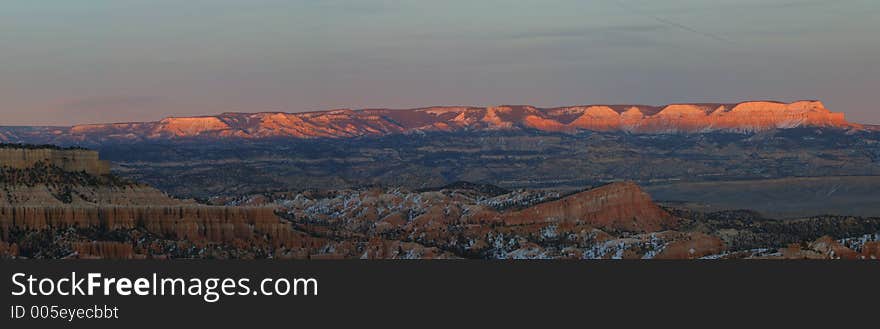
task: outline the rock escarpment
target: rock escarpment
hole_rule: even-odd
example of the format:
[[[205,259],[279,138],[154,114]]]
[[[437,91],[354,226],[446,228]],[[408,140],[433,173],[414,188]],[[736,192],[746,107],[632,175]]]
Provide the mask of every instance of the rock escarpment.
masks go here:
[[[28,146],[0,148],[0,188],[0,245],[0,253],[16,255],[20,252],[18,241],[50,231],[49,239],[62,239],[65,234],[55,234],[69,230],[97,230],[103,234],[141,230],[168,240],[186,241],[190,243],[217,243],[239,245],[260,244],[275,247],[283,245],[301,247],[307,241],[280,220],[270,208],[238,207],[214,207],[195,204],[191,201],[174,199],[151,187],[124,181],[109,175],[107,162],[100,160],[96,151]],[[73,252],[94,257],[129,258],[145,250],[138,250],[135,244],[118,241],[86,240],[81,236],[62,243]]]
[[[34,167],[38,163],[43,163],[57,167],[65,171],[76,172],[81,171],[91,175],[99,176],[109,174],[110,170],[110,163],[99,159],[98,152],[90,150],[78,149],[63,149],[47,147],[43,148],[22,148],[11,146],[0,147],[0,167],[7,167],[11,168],[22,169]]]
[[[68,205],[75,206],[93,206],[109,204],[118,206],[133,205],[168,205],[189,204],[193,201],[174,199],[154,188],[143,185],[135,185],[115,186],[105,185],[101,186],[36,184],[38,185],[5,185],[0,194],[0,207],[11,206],[27,206],[38,207]]]
[[[596,105],[544,108],[528,106],[454,107],[437,107],[403,110],[377,109],[343,110],[297,113],[270,112],[256,113],[224,113],[219,115],[194,117],[173,117],[154,122],[101,124],[93,124],[70,127],[33,127],[29,129],[0,128],[0,140],[36,143],[77,144],[94,144],[115,141],[169,140],[194,137],[209,138],[346,138],[436,131],[440,132],[531,129],[543,131],[572,133],[580,130],[601,131],[621,131],[650,134],[665,133],[699,133],[716,131],[737,132],[752,132],[799,127],[832,127],[844,129],[862,129],[863,126],[846,122],[844,114],[831,112],[820,101],[801,101],[790,103],[763,101],[752,101],[733,104],[675,104],[658,107],[639,105]]]
[[[72,161],[52,162],[57,148],[27,146],[7,149],[13,161],[5,162],[0,171],[0,257],[61,258],[108,258],[123,259],[146,258],[349,258],[428,258],[451,257],[446,252],[414,243],[376,239],[368,241],[337,241],[311,236],[292,227],[291,223],[278,217],[272,206],[213,206],[172,198],[151,187],[126,181],[109,174],[95,176],[103,171],[82,170],[81,156]],[[87,162],[99,161],[95,152],[82,150],[64,150],[92,155]]]
[[[291,245],[299,237],[275,215],[272,208],[262,207],[217,207],[197,205],[162,206],[142,205],[99,205],[97,206],[8,206],[0,207],[0,226],[5,232],[13,228],[27,230],[44,230],[53,228],[86,227],[97,227],[111,231],[141,228],[169,239],[180,240],[231,243],[250,243],[264,236],[275,245]]]
[[[298,193],[249,197],[238,200],[214,200],[227,203],[256,205],[275,204],[282,216],[292,221],[297,228],[314,236],[336,239],[394,239],[449,251],[461,257],[501,259],[518,258],[558,258],[581,259],[624,258],[656,258],[667,247],[671,248],[663,257],[695,258],[724,251],[724,244],[717,238],[674,231],[679,225],[679,220],[654,204],[636,184],[623,181],[568,195],[557,192],[530,190],[503,191],[500,195],[474,185],[456,184],[446,188],[409,191],[401,189],[373,189],[336,191],[328,194]],[[684,246],[693,247],[694,252],[677,253]],[[377,254],[370,252],[363,256],[370,259]]]
[[[100,159],[97,151],[81,149],[62,149],[49,146],[35,146],[1,145],[0,152],[0,207],[17,206],[27,206],[38,207],[68,205],[75,206],[122,205],[172,205],[190,203],[192,202],[174,199],[151,187],[131,182],[109,174],[109,162]]]
[[[560,221],[581,223],[605,229],[647,232],[653,232],[675,227],[676,221],[674,217],[653,203],[649,195],[632,182],[610,184],[566,197],[558,200],[536,205],[523,210],[502,214],[503,221],[509,225],[530,224],[544,222],[556,222]]]

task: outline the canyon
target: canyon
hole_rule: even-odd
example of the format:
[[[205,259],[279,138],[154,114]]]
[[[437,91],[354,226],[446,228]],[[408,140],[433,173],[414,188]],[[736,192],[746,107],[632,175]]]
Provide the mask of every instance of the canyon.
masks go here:
[[[183,258],[246,259],[422,259],[445,258],[504,259],[688,259],[753,258],[776,259],[812,258],[819,259],[876,259],[880,250],[880,218],[834,216],[812,217],[781,221],[762,218],[759,214],[747,212],[701,212],[673,206],[660,206],[637,184],[625,181],[586,186],[576,190],[530,189],[507,189],[492,185],[460,182],[436,188],[366,187],[351,189],[313,189],[218,196],[199,201],[174,198],[148,185],[108,174],[97,176],[80,169],[82,164],[59,168],[72,160],[48,157],[27,167],[18,162],[0,163],[0,258],[71,258],[152,259]],[[13,151],[32,150],[38,153],[54,147],[3,145]],[[92,158],[76,158],[86,163]]]
[[[211,116],[171,117],[153,122],[140,122],[78,125],[70,127],[0,127],[0,141],[68,145],[93,145],[111,142],[154,141],[194,138],[213,139],[243,138],[247,139],[282,138],[310,139],[321,138],[349,138],[432,132],[492,131],[507,130],[534,130],[548,132],[574,133],[580,131],[614,131],[647,134],[725,132],[751,133],[777,129],[801,127],[830,127],[842,129],[865,129],[865,126],[846,121],[844,114],[832,112],[819,101],[800,101],[789,103],[766,101],[748,101],[734,104],[675,104],[663,106],[628,105],[591,105],[548,108],[539,108],[527,105],[478,107],[433,107],[404,110],[378,109],[340,110],[294,113],[273,112],[251,113],[225,113]]]
[[[880,245],[880,217],[818,216],[785,220],[767,219],[752,211],[702,212],[667,206],[659,206],[638,186],[630,182],[613,183],[577,191],[563,192],[548,190],[506,190],[491,186],[461,182],[438,188],[417,190],[378,187],[327,191],[274,192],[236,197],[216,197],[208,201],[212,204],[246,206],[273,205],[280,216],[291,221],[296,228],[315,236],[338,240],[386,238],[411,242],[446,250],[460,257],[484,259],[782,259],[812,258],[833,259],[877,259]]]
[[[360,209],[357,216],[341,217],[347,226],[327,230],[313,224],[327,218],[317,213],[307,218],[287,219],[275,213],[280,208],[269,204],[245,204],[211,205],[173,198],[151,187],[107,175],[95,176],[82,170],[65,169],[57,165],[67,164],[69,168],[79,168],[95,159],[88,158],[62,159],[49,157],[24,167],[15,157],[9,162],[0,162],[0,183],[3,189],[0,206],[0,254],[6,257],[59,258],[303,258],[316,259],[339,258],[453,258],[476,254],[486,257],[498,225],[517,232],[523,227],[527,231],[551,225],[562,225],[611,230],[628,230],[645,233],[676,226],[675,219],[652,202],[647,195],[632,183],[612,184],[517,210],[501,211],[488,207],[471,209],[463,200],[448,199],[444,193],[424,192],[426,202],[412,200],[415,207],[428,207],[416,217],[411,209],[403,209],[409,201],[387,194],[361,198],[358,202],[381,201],[387,209]],[[426,235],[447,241],[468,239],[471,246],[465,254],[449,245],[425,240]],[[29,152],[41,154],[55,149],[34,147],[22,148],[5,145],[10,152]],[[466,232],[448,231],[452,227],[467,227]],[[372,233],[360,231],[359,227],[373,227]],[[397,234],[402,230],[410,230],[408,237]]]
[[[0,163],[0,257],[33,258],[403,259],[458,258],[493,259],[580,259],[815,258],[876,259],[880,250],[880,194],[875,193],[880,170],[880,130],[849,122],[817,101],[779,102],[752,101],[734,104],[608,105],[538,108],[530,106],[436,107],[407,110],[370,109],[291,113],[226,113],[214,116],[167,118],[154,122],[79,125],[70,127],[0,127]]]
[[[216,244],[262,245],[276,247],[283,243],[293,247],[295,240],[300,247],[309,239],[300,239],[282,223],[270,208],[248,207],[215,207],[196,204],[191,200],[175,199],[149,186],[129,181],[109,174],[106,170],[106,162],[98,159],[98,152],[87,150],[74,150],[35,146],[3,145],[0,159],[0,243],[12,257],[23,254],[43,258],[75,257],[80,258],[136,258],[162,256],[167,252],[181,247]],[[33,246],[33,239],[46,239],[42,243],[58,247]],[[143,240],[145,235],[156,235],[153,239]],[[165,240],[166,245],[155,244]],[[274,248],[279,252],[288,249]],[[105,236],[99,240],[94,236]]]

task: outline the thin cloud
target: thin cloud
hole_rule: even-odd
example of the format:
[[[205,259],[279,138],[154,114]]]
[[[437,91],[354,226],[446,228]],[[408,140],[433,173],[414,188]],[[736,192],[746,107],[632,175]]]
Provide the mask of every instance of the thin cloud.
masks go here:
[[[650,18],[660,23],[685,31],[703,36],[725,44],[734,44],[731,40],[709,32],[701,31],[686,25],[661,17],[648,13],[630,5],[621,0],[610,0],[623,9],[635,14]]]
[[[491,41],[557,39],[570,39],[601,38],[611,36],[624,37],[628,35],[633,36],[657,32],[670,29],[667,24],[635,24],[629,25],[589,26],[579,26],[536,29],[532,28],[516,31],[483,31],[479,33],[462,33],[440,34],[434,33],[430,34],[420,33],[410,34],[406,37],[419,40],[466,40]]]
[[[525,31],[507,34],[501,36],[502,38],[515,39],[528,39],[551,38],[580,38],[602,34],[622,32],[627,33],[646,33],[659,31],[668,29],[668,26],[661,24],[643,24],[639,25],[594,26],[590,27],[572,28],[564,28],[533,31]]]

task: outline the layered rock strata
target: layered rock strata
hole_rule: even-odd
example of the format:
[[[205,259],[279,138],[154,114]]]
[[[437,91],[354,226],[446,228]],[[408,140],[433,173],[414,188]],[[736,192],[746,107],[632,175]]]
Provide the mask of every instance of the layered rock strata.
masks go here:
[[[84,172],[91,175],[101,176],[109,174],[110,168],[110,163],[99,159],[98,152],[92,150],[74,149],[36,148],[12,148],[2,147],[0,150],[0,166],[21,169],[33,167],[40,162],[55,166],[63,170],[73,172]]]
[[[346,138],[437,131],[445,132],[464,131],[532,129],[541,131],[573,133],[581,130],[598,131],[621,131],[650,134],[667,133],[699,133],[717,131],[739,132],[743,133],[799,127],[832,127],[844,129],[863,129],[863,126],[847,122],[843,113],[832,112],[819,101],[800,101],[789,103],[766,101],[749,101],[735,104],[675,104],[657,107],[640,105],[592,105],[551,108],[539,108],[531,106],[449,107],[436,107],[402,110],[381,109],[343,110],[296,113],[271,112],[253,113],[226,113],[210,116],[186,117],[170,117],[154,122],[95,124],[61,127],[0,128],[0,140],[35,143],[77,144],[119,141],[168,140],[196,137],[211,138]]]

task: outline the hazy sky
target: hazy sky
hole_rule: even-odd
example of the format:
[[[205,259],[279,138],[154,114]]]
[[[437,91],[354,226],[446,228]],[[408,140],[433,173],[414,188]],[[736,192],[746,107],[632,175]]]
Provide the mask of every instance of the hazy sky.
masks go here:
[[[406,108],[433,105],[530,104],[540,106],[609,103],[733,102],[754,99],[794,100],[821,99],[834,111],[846,112],[852,121],[880,123],[880,3],[876,0],[819,1],[805,0],[637,0],[433,1],[129,0],[5,0],[0,3],[0,125],[20,125],[157,120],[165,116],[267,111],[289,111],[376,107]]]

